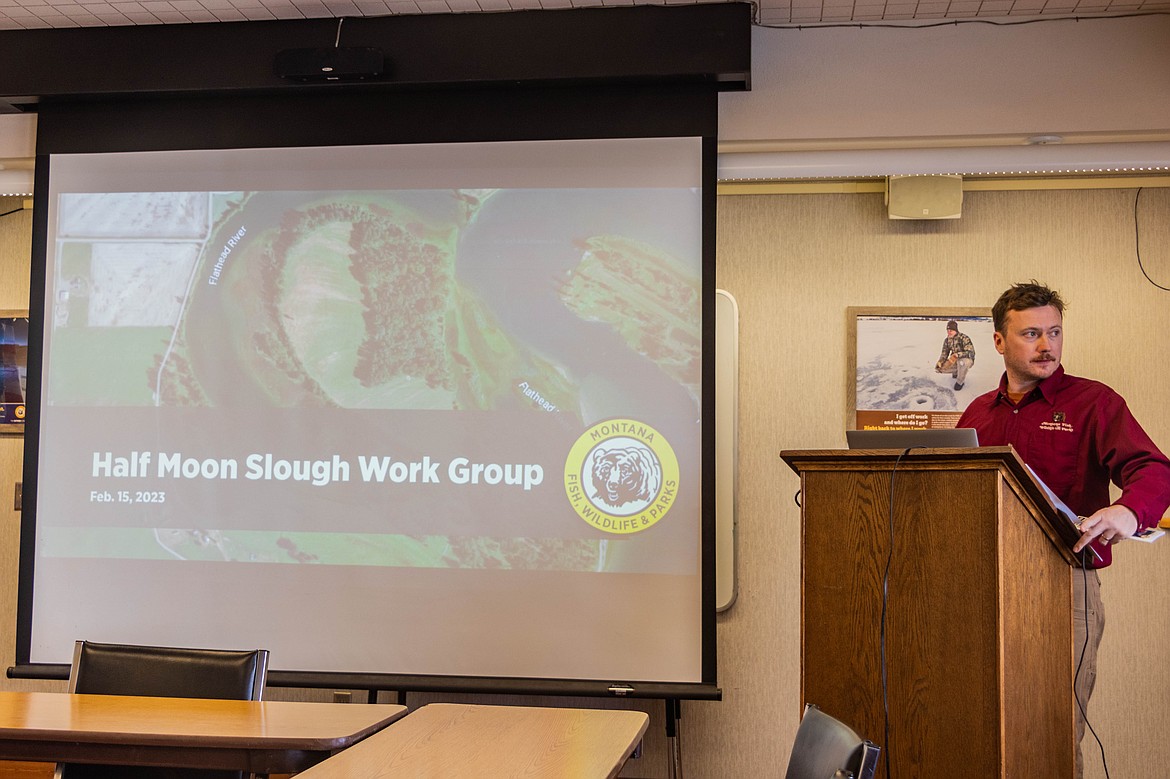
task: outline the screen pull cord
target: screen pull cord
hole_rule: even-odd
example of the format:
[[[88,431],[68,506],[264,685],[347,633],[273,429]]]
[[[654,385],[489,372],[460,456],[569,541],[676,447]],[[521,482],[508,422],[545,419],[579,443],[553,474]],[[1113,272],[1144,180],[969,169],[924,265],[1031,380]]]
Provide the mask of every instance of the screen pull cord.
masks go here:
[[[895,461],[890,480],[888,520],[888,552],[882,582],[882,596],[880,622],[880,652],[881,680],[884,722],[884,743],[883,748],[886,779],[892,779],[890,760],[891,747],[890,742],[889,692],[888,679],[887,648],[887,631],[886,627],[889,593],[889,581],[894,549],[895,527],[894,523],[895,501],[895,486],[898,467],[901,461],[912,449],[921,447],[911,447],[902,451]]]
[[[1089,720],[1084,705],[1079,696],[1076,682],[1079,678],[1090,638],[1089,606],[1088,593],[1088,572],[1089,567],[1088,556],[1090,551],[1087,547],[1081,551],[1081,566],[1083,582],[1083,612],[1085,627],[1085,638],[1080,649],[1076,670],[1074,676],[1074,693],[1080,714],[1087,728],[1092,734],[1098,745],[1106,779],[1111,779],[1107,763],[1104,745]],[[1078,743],[1078,749],[1083,759],[1083,750]]]
[[[680,723],[681,715],[681,700],[668,698],[665,702],[666,710],[666,732],[669,749],[668,774],[669,779],[683,779],[683,770]]]

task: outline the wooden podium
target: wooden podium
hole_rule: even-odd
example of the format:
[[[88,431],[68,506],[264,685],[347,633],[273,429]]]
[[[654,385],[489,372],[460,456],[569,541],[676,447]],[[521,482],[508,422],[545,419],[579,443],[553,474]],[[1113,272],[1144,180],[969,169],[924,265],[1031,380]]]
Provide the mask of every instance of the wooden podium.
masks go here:
[[[1073,776],[1075,748],[1071,588],[1076,529],[1059,515],[1011,447],[968,449],[786,451],[780,455],[801,477],[802,533],[802,699],[845,721],[884,750],[876,776],[886,777],[886,751],[894,779],[925,777],[976,779]],[[888,560],[888,575],[883,646],[883,586]],[[888,731],[883,700],[883,688],[888,695]]]

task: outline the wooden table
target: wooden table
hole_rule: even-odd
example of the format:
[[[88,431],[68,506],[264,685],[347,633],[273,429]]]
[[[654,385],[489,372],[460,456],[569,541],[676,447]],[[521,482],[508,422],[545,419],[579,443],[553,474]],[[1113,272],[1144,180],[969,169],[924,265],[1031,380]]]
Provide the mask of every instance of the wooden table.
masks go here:
[[[616,777],[644,734],[649,717],[641,711],[446,704],[426,704],[388,728],[302,773],[297,779],[367,779],[374,776],[419,779],[427,777],[509,777],[585,779]]]
[[[405,706],[385,704],[342,704],[266,701],[242,701],[32,692],[0,692],[0,759],[53,762],[75,762],[234,769],[262,773],[291,773],[304,769],[382,729],[406,713]]]

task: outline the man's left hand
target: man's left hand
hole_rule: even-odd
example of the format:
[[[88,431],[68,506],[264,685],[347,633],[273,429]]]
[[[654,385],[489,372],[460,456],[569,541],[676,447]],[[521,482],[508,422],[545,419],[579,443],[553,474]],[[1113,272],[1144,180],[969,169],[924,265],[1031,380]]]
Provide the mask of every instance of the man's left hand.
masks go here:
[[[1081,532],[1081,537],[1073,549],[1074,553],[1080,552],[1083,548],[1095,541],[1109,546],[1135,534],[1138,528],[1137,518],[1130,509],[1122,505],[1115,504],[1101,509],[1081,521],[1078,526]]]

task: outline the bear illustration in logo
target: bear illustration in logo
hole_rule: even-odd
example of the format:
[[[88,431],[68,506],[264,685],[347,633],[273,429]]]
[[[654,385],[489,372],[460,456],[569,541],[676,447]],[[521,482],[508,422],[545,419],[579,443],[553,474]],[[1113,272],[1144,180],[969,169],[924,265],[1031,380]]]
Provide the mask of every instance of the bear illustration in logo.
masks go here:
[[[637,501],[649,503],[658,492],[661,481],[661,466],[652,451],[642,447],[631,446],[595,450],[593,454],[592,482],[598,498],[615,508]]]

